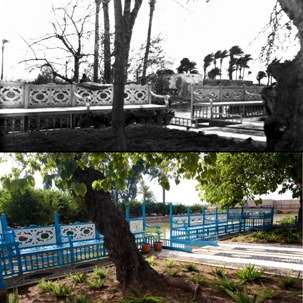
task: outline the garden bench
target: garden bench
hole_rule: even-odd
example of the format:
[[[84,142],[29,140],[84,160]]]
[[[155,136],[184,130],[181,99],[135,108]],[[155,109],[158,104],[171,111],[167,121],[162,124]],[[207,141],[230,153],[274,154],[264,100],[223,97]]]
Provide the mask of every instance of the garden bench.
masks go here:
[[[26,131],[30,130],[75,128],[80,117],[89,112],[94,113],[105,113],[112,111],[113,85],[94,84],[86,83],[67,85],[58,85],[54,84],[40,85],[36,85],[20,83],[0,82],[0,113],[1,127],[5,132]],[[131,84],[125,86],[124,108],[126,111],[133,110],[158,110],[162,111],[167,109],[169,96],[158,95],[152,92],[150,83],[144,86]],[[161,100],[159,104],[152,104],[152,98],[157,98]]]
[[[244,87],[200,86],[191,85],[191,118],[199,121],[197,122],[209,122],[210,126],[223,126],[231,124],[241,124],[244,117],[261,117],[265,115],[265,113],[263,101],[261,101],[260,88],[252,87],[251,88],[243,86]]]

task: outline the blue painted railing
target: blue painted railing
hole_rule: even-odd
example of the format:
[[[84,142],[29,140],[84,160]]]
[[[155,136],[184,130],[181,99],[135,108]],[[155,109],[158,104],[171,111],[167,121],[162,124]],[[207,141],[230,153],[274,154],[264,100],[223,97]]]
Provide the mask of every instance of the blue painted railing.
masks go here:
[[[217,245],[219,236],[247,230],[260,230],[271,228],[273,224],[273,219],[274,209],[271,207],[249,207],[229,208],[223,212],[219,212],[218,208],[211,212],[206,213],[205,209],[203,208],[200,214],[190,214],[190,208],[188,208],[187,214],[179,215],[173,215],[173,205],[170,203],[170,243],[172,247],[175,242],[178,247],[181,246],[183,250],[192,251],[192,247],[194,246]]]

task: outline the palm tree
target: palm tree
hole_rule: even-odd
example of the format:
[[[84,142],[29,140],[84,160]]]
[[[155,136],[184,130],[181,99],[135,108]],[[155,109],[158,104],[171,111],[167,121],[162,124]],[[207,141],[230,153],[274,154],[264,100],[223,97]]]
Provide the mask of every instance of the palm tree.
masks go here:
[[[214,67],[216,68],[217,67],[216,64],[217,63],[217,59],[220,59],[221,57],[222,52],[219,50],[214,54]]]
[[[244,80],[244,76],[245,68],[249,68],[248,62],[252,60],[253,60],[253,59],[250,54],[245,54],[244,58],[243,56],[242,59],[242,63],[243,73],[242,80]]]
[[[144,58],[143,63],[143,70],[142,74],[141,85],[145,85],[146,83],[146,73],[148,60],[148,56],[150,51],[151,37],[151,31],[153,19],[153,16],[155,8],[156,0],[150,0],[149,3],[150,7],[149,20],[148,32],[147,36],[147,40]]]
[[[208,72],[208,78],[213,79],[217,78],[215,77],[220,75],[220,71],[219,68],[215,67],[217,68],[214,68]]]
[[[232,47],[231,47],[229,51],[229,53],[230,59],[228,73],[229,71],[229,79],[232,80],[232,74],[235,69],[236,61],[234,57],[237,56],[238,56],[243,54],[243,50],[238,46],[236,45]]]
[[[260,83],[263,78],[267,77],[266,73],[263,71],[259,71],[256,77],[257,80],[259,84],[259,86],[262,84]]]
[[[223,50],[221,53],[220,60],[220,79],[221,81],[222,71],[222,67],[223,59],[227,57],[228,56],[228,52],[227,50]]]
[[[212,52],[211,54],[206,55],[204,58],[204,66],[203,64],[204,72],[204,79],[206,79],[207,71],[207,69],[214,60],[214,56]]]
[[[141,195],[142,195],[142,201],[147,202],[156,202],[156,198],[154,194],[150,188],[142,178],[141,181],[139,183],[139,187],[137,193]]]

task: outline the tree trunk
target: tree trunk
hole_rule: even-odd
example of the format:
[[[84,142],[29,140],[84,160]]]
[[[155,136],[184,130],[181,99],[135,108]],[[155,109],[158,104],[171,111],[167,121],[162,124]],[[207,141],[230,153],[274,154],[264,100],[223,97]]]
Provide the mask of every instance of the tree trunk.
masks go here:
[[[156,0],[150,0],[149,5],[150,3],[150,5],[149,24],[148,29],[147,41],[146,46],[144,59],[143,66],[143,70],[142,74],[141,85],[145,85],[146,83],[146,74],[148,58],[150,48],[151,36],[152,23],[153,19],[153,15],[155,8]]]
[[[108,252],[109,256],[116,266],[117,279],[121,284],[123,290],[129,287],[133,287],[138,288],[144,282],[154,280],[158,275],[149,265],[136,247],[134,235],[130,231],[129,225],[124,218],[118,211],[111,199],[109,193],[106,193],[102,190],[98,191],[92,190],[92,182],[95,180],[102,180],[105,178],[102,173],[92,168],[86,168],[83,170],[79,167],[73,174],[74,182],[86,184],[87,192],[85,196],[85,201],[89,216],[89,219],[96,224],[96,228],[104,237],[104,244]]]
[[[278,94],[275,101],[275,108],[273,113],[265,121],[264,129],[267,137],[267,149],[273,151],[303,151],[303,50],[302,46],[303,40],[303,22],[302,18],[303,10],[303,4],[302,0],[278,0],[282,8],[297,27],[299,31],[298,36],[300,40],[301,48],[293,61],[286,61],[283,63],[276,62],[273,66],[272,74],[278,83]]]
[[[122,13],[122,5],[121,0],[114,0],[115,22],[115,53],[114,76],[113,101],[112,122],[112,131],[115,144],[115,149],[118,151],[124,151],[127,149],[124,128],[124,95],[126,67],[127,65],[130,46],[133,26],[143,0],[136,0],[132,12],[130,8],[131,4],[131,0],[125,0],[124,7],[124,16]]]
[[[104,83],[111,83],[111,61],[110,42],[110,27],[109,12],[108,5],[110,1],[111,0],[105,0],[107,1],[103,1],[103,5],[104,25],[104,80],[103,78]]]
[[[99,16],[101,0],[95,0],[96,7],[95,26],[95,33],[94,52],[94,56],[93,75],[93,80],[94,82],[98,82],[99,76],[98,70],[99,62]]]
[[[112,125],[112,131],[117,150],[122,151],[127,149],[126,145],[126,141],[124,129],[124,92],[125,84],[124,80],[125,68],[125,45],[126,45],[124,32],[125,28],[123,25],[124,21],[122,14],[122,9],[121,0],[114,0],[115,14],[115,52],[114,75],[113,98]]]
[[[76,54],[74,57],[74,79],[73,79],[75,83],[78,83],[79,81],[79,70],[80,60],[78,56]]]

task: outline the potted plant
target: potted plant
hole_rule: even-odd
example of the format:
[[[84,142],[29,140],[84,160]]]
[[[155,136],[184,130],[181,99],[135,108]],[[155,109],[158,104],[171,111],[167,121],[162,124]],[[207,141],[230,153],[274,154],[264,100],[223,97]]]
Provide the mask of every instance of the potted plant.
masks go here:
[[[151,247],[150,243],[143,242],[142,244],[142,248],[141,250],[143,254],[147,254],[150,253],[151,249]]]
[[[154,241],[154,250],[157,251],[161,251],[162,249],[162,244],[161,237],[162,231],[160,229],[156,229],[156,235],[157,233],[156,241]]]

